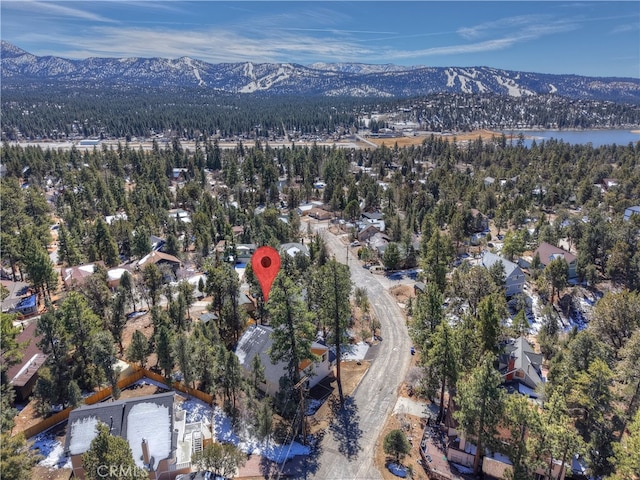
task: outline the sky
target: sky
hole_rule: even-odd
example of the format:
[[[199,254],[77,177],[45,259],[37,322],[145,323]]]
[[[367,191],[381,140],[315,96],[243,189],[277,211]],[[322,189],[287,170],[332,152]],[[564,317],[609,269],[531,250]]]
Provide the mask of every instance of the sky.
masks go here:
[[[127,1],[99,1],[1,0],[1,38],[35,55],[51,55],[77,59],[92,57],[157,57],[176,58],[187,56],[212,63],[233,62],[283,62],[307,65],[317,62],[346,62],[427,66],[483,66],[539,73],[570,74],[605,77],[640,77],[640,4],[637,0],[616,2],[514,1],[408,1],[236,1],[230,2],[149,0]]]

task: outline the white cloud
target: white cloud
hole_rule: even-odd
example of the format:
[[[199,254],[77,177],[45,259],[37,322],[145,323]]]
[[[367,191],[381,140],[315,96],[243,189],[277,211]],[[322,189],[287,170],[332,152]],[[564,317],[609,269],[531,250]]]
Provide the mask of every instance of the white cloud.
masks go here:
[[[76,18],[80,19],[106,23],[111,23],[115,21],[108,18],[88,11],[61,5],[57,3],[40,1],[25,0],[18,2],[14,1],[8,2],[3,2],[3,8],[26,11],[33,15],[40,16],[44,15],[48,16]]]

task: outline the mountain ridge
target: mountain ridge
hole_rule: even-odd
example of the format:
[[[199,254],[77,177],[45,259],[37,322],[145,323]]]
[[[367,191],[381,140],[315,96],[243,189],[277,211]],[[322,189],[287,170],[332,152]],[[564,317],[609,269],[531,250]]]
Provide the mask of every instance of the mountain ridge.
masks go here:
[[[41,88],[45,86],[73,85],[79,88],[129,88],[133,87],[176,88],[194,87],[240,94],[376,97],[408,97],[440,93],[492,93],[514,97],[553,94],[570,98],[633,103],[640,103],[640,79],[620,77],[591,77],[569,74],[551,74],[505,70],[492,67],[439,67],[384,65],[356,63],[315,63],[307,66],[294,63],[266,63],[246,62],[213,64],[184,55],[176,59],[158,57],[142,58],[91,57],[80,60],[51,56],[37,56],[3,40],[0,47],[2,88]]]

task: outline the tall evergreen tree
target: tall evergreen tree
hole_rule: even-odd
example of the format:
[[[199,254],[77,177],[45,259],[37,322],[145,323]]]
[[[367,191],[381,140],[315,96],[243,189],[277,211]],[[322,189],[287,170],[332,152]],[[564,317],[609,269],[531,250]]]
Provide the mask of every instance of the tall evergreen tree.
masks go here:
[[[484,356],[480,364],[472,370],[469,376],[458,382],[458,391],[457,402],[460,409],[453,414],[459,423],[460,431],[464,433],[467,439],[473,438],[476,446],[476,451],[473,468],[475,475],[479,470],[480,458],[485,447],[491,445],[497,434],[497,427],[502,417],[505,393],[500,387],[502,380],[500,374],[493,366],[493,356],[489,354]]]

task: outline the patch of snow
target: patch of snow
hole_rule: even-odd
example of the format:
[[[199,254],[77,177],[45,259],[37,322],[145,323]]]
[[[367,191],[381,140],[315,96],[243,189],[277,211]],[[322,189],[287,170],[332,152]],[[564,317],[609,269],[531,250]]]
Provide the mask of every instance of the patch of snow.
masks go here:
[[[557,88],[552,84],[549,84],[550,91],[548,92],[552,94],[557,92]]]
[[[295,441],[285,445],[279,445],[269,441],[260,442],[248,432],[244,432],[240,437],[234,430],[230,420],[218,406],[213,409],[213,421],[212,428],[213,436],[219,441],[234,444],[241,450],[246,453],[260,455],[267,458],[272,461],[280,463],[299,455],[308,455],[310,452],[310,447],[302,445]]]
[[[64,448],[61,442],[55,439],[55,437],[51,434],[44,433],[37,436],[34,443],[30,448],[32,451],[36,451],[45,458],[38,463],[38,465],[51,468],[71,468],[71,459],[64,454]]]
[[[192,423],[201,422],[206,425],[210,425],[213,414],[213,410],[211,406],[199,400],[190,398],[186,400],[179,405],[179,408],[185,411],[185,415],[186,423]]]
[[[98,434],[96,427],[98,423],[97,417],[87,417],[74,421],[71,425],[71,430],[69,450],[71,455],[76,455],[84,453],[89,447],[92,441]]]
[[[444,71],[447,77],[447,82],[446,86],[449,87],[454,87],[455,83],[455,78],[457,77],[457,73],[452,70],[448,69]]]
[[[161,388],[165,390],[169,390],[169,387],[165,384],[161,382],[155,381],[146,377],[143,377],[143,378],[135,382],[134,385],[153,385],[159,388]]]
[[[168,458],[171,452],[171,420],[168,407],[146,402],[134,405],[131,409],[127,419],[128,423],[127,430],[127,440],[131,448],[134,460],[137,466],[143,468],[144,464],[142,458],[142,440],[146,439],[148,446],[150,456],[157,462],[163,459]],[[157,463],[153,466],[157,467]]]
[[[305,415],[308,416],[314,415],[320,407],[324,404],[324,400],[314,399],[309,399],[306,404],[306,410]]]

